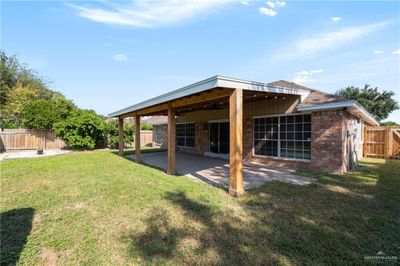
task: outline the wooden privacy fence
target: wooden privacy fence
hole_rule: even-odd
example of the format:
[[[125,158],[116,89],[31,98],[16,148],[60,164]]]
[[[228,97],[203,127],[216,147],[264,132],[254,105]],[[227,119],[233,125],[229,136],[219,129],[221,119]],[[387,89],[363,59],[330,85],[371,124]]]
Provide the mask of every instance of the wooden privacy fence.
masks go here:
[[[390,159],[400,159],[400,127],[388,127],[379,126],[375,127],[365,127],[364,132],[364,156],[368,157],[372,157]]]
[[[141,130],[140,133],[140,142],[141,146],[152,146],[153,142],[153,132],[150,130]],[[127,147],[135,147],[135,144],[133,143],[131,144],[126,144]]]
[[[1,129],[0,134],[0,150],[19,150],[40,149],[38,148],[47,149],[58,149],[65,148],[66,145],[61,139],[57,138],[51,130],[40,130],[18,129]]]

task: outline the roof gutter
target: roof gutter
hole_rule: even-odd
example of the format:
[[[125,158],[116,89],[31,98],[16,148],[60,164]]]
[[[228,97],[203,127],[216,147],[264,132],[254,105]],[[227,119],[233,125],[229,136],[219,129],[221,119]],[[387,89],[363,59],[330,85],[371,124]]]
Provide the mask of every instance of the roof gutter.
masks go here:
[[[353,100],[351,101],[332,103],[320,104],[309,106],[298,107],[297,109],[299,112],[316,111],[328,110],[344,108],[348,108],[349,112],[357,116],[361,116],[364,120],[373,125],[379,125],[379,122],[367,111],[356,101]]]

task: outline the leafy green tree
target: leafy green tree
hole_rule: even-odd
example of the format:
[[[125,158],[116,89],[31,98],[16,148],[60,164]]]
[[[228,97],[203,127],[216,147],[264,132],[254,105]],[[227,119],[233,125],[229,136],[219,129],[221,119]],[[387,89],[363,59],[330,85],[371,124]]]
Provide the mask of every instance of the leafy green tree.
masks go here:
[[[49,89],[47,83],[33,71],[21,64],[15,56],[8,57],[3,51],[0,51],[0,110],[1,114],[0,119],[0,127],[4,128],[9,127],[13,128],[22,126],[22,112],[25,106],[38,99],[51,99],[55,93]]]
[[[381,122],[380,125],[383,126],[400,126],[400,124],[396,123],[398,122],[390,121],[384,121],[386,122]]]
[[[373,115],[379,120],[387,118],[391,112],[400,108],[396,100],[392,98],[395,95],[394,92],[388,91],[379,92],[377,87],[374,88],[366,84],[362,89],[352,86],[346,87],[348,88],[341,89],[336,92],[336,95],[349,99],[355,100],[359,102],[365,109]]]
[[[110,147],[115,148],[117,148],[119,144],[119,137],[118,120],[110,120],[107,124],[107,132],[109,139],[109,143]],[[124,123],[124,140],[125,144],[132,144],[134,140],[134,127],[126,123]]]
[[[106,125],[103,119],[99,116],[93,111],[89,110],[80,110],[77,115],[68,118],[62,121],[57,122],[53,126],[55,130],[55,134],[62,139],[68,144],[70,148],[77,150],[100,148],[104,146],[105,142]]]
[[[148,124],[143,124],[141,128],[143,130],[152,130],[153,129],[152,125]]]
[[[63,95],[58,95],[49,100],[41,99],[33,101],[25,106],[22,113],[22,118],[23,126],[27,128],[34,129],[52,129],[54,124],[76,114],[78,111],[77,107],[70,101],[66,99]]]
[[[9,57],[2,51],[0,51],[0,104],[3,105],[7,102],[7,98],[10,91],[15,85],[18,79],[18,73],[20,69],[21,68],[19,63],[15,56]]]

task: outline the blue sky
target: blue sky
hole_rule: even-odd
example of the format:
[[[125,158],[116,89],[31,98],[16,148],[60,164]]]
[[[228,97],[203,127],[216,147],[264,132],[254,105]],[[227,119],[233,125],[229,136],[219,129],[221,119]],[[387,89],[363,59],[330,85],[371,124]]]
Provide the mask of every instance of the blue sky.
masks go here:
[[[149,98],[217,74],[256,81],[267,82],[283,79],[328,92],[333,92],[348,85],[362,86],[366,83],[396,93],[396,99],[400,102],[400,5],[398,1],[389,2],[379,1],[355,2],[277,1],[175,1],[167,0],[162,2],[110,1],[31,1],[1,1],[1,49],[10,55],[17,54],[20,59],[51,82],[51,87],[63,93],[80,107],[92,109],[103,115]],[[390,119],[400,122],[400,110],[391,114]]]

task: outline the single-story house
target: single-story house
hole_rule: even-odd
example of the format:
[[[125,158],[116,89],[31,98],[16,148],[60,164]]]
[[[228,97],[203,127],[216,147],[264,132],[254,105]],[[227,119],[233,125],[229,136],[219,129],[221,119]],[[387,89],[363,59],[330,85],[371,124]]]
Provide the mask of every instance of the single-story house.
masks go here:
[[[256,82],[220,76],[215,76],[136,104],[110,114],[111,117],[119,117],[121,130],[123,126],[123,119],[127,117],[135,117],[136,123],[140,123],[140,116],[167,116],[167,121],[153,124],[157,143],[168,149],[168,174],[175,174],[175,156],[176,150],[207,156],[213,156],[229,159],[230,171],[230,194],[237,195],[243,192],[242,162],[254,162],[265,165],[276,165],[298,169],[306,169],[315,171],[344,172],[351,168],[353,163],[362,157],[363,129],[365,125],[378,125],[377,120],[357,102],[326,93],[283,80],[267,83]],[[140,142],[136,142],[135,160],[140,162]],[[120,152],[123,152],[122,129],[120,140]]]

